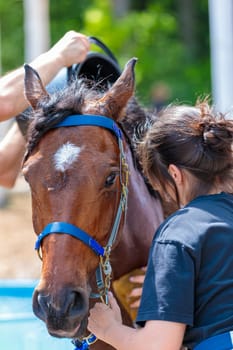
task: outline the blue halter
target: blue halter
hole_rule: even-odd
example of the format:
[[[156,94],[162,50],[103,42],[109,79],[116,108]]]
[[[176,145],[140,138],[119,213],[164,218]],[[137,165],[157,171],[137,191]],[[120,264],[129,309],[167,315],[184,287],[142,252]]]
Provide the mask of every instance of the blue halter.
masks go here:
[[[108,129],[114,133],[118,140],[118,138],[122,139],[122,133],[121,131],[115,122],[115,121],[110,118],[102,116],[96,115],[71,115],[69,116],[68,116],[62,121],[55,125],[54,128],[64,127],[73,126],[97,126],[102,127]]]
[[[108,298],[107,294],[110,287],[111,275],[110,255],[112,246],[115,241],[121,220],[122,214],[126,210],[127,205],[128,187],[127,189],[129,172],[124,153],[122,137],[122,132],[114,121],[108,117],[93,115],[70,115],[53,127],[54,128],[76,126],[96,126],[105,128],[114,133],[117,138],[120,152],[120,172],[121,192],[121,196],[116,215],[115,220],[107,245],[103,247],[87,233],[76,226],[72,224],[64,222],[53,222],[48,224],[39,235],[35,244],[35,249],[39,252],[42,240],[51,233],[60,234],[68,234],[81,241],[93,250],[100,258],[100,262],[96,272],[96,280],[99,294],[94,294],[94,297],[100,297],[102,301],[108,304]],[[88,349],[90,345],[94,343],[97,339],[94,334],[91,334],[83,339],[74,339],[73,343],[75,346],[75,350],[84,350]],[[124,172],[125,178],[122,177]],[[104,273],[105,278],[102,277]]]
[[[47,225],[39,235],[35,244],[35,250],[39,251],[41,243],[44,237],[45,237],[52,233],[65,233],[70,235],[80,240],[88,246],[99,256],[104,256],[104,248],[88,234],[84,231],[77,227],[69,223],[63,222],[52,222]],[[121,144],[122,137],[122,133],[116,123],[111,119],[103,116],[91,115],[70,115],[60,122],[53,127],[54,128],[74,126],[97,126],[102,127],[108,129],[114,133]]]

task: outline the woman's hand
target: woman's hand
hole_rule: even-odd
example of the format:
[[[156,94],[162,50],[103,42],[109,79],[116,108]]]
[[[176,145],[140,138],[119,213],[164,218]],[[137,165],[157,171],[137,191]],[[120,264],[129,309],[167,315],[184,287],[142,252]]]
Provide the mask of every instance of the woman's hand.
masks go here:
[[[88,330],[97,336],[96,337],[104,341],[108,342],[108,333],[111,328],[117,325],[121,325],[122,321],[120,309],[116,301],[111,292],[110,291],[108,295],[109,301],[109,306],[102,303],[96,303],[94,307],[90,311],[90,315],[88,319]]]
[[[136,286],[132,290],[128,296],[128,297],[130,308],[134,309],[139,307],[141,298],[143,285],[145,277],[146,267],[144,267],[140,270],[142,270],[143,274],[141,274],[130,276],[129,280],[130,282],[135,284]]]

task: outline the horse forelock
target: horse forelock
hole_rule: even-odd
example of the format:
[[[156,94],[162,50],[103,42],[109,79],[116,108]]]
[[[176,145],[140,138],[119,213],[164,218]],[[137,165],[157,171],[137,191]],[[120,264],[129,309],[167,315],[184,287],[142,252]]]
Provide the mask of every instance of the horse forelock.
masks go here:
[[[55,125],[60,122],[68,116],[74,114],[83,114],[82,111],[85,101],[90,100],[92,101],[100,98],[102,94],[95,86],[85,79],[77,79],[63,89],[55,91],[50,97],[39,101],[38,108],[35,110],[30,109],[25,112],[26,116],[24,117],[30,120],[27,137],[28,138],[26,158],[30,155],[32,151],[46,132],[50,130]]]

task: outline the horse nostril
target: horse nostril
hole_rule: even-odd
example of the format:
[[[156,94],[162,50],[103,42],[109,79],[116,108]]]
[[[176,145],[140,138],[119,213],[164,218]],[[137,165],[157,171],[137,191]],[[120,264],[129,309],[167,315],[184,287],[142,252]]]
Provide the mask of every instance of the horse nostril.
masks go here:
[[[68,313],[72,316],[79,314],[85,314],[87,310],[88,306],[86,300],[86,299],[81,292],[76,291],[72,291],[69,296],[69,302],[68,309]]]
[[[46,318],[46,314],[48,314],[48,310],[49,306],[48,303],[47,298],[39,293],[37,292],[39,291],[34,291],[33,300],[33,312],[34,312],[36,316],[43,320]]]
[[[48,310],[49,306],[48,301],[47,303],[47,299],[46,297],[39,294],[38,293],[38,297],[37,300],[38,298],[38,303],[41,309],[45,312]]]

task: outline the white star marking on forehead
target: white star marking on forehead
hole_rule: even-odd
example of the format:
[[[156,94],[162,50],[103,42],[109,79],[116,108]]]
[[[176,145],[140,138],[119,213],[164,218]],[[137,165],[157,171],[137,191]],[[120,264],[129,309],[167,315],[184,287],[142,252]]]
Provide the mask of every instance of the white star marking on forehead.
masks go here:
[[[70,168],[73,163],[78,159],[78,156],[82,149],[82,148],[79,147],[69,142],[67,142],[58,149],[54,155],[54,160],[55,170],[63,172]]]

